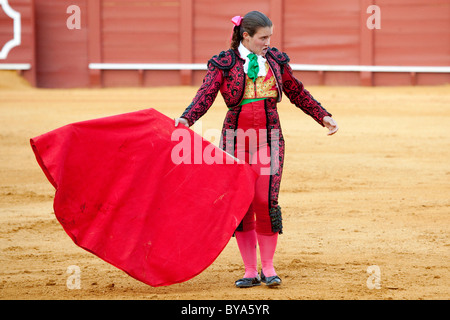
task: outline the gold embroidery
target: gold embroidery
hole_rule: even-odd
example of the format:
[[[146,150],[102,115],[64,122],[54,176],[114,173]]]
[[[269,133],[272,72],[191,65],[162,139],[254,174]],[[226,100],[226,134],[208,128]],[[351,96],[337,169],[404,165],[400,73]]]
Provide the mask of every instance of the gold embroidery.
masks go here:
[[[264,78],[263,76],[257,78],[256,82],[253,82],[246,74],[246,85],[243,99],[266,98],[273,97],[277,98],[278,92],[276,86],[276,80],[269,67],[268,63],[266,61],[266,66],[267,74]]]

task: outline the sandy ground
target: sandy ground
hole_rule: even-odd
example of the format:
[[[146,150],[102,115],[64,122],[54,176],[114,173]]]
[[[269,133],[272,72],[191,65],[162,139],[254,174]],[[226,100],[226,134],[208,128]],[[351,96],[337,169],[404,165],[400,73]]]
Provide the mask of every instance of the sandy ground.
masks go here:
[[[0,299],[157,299],[161,300],[192,299],[244,299],[308,300],[313,299],[450,299],[449,261],[450,253],[449,226],[450,198],[450,86],[369,88],[361,87],[308,87],[314,96],[333,114],[341,129],[335,136],[328,137],[325,130],[284,99],[279,108],[286,145],[286,159],[279,201],[284,211],[284,232],[280,238],[275,260],[276,270],[284,282],[278,289],[270,289],[264,286],[247,289],[236,289],[233,282],[244,274],[235,239],[231,240],[217,260],[199,276],[187,282],[166,287],[153,288],[138,281],[75,245],[63,230],[54,216],[52,205],[54,190],[37,164],[29,144],[29,139],[68,123],[153,107],[171,117],[177,117],[190,102],[197,88],[189,87],[91,90],[87,89],[55,90],[33,89],[12,73],[2,72],[0,79]],[[203,129],[220,128],[225,112],[223,100],[220,96],[202,121]],[[67,268],[73,264],[80,268],[81,289],[69,289]],[[380,289],[373,288],[373,275],[366,271],[371,265],[379,268]]]

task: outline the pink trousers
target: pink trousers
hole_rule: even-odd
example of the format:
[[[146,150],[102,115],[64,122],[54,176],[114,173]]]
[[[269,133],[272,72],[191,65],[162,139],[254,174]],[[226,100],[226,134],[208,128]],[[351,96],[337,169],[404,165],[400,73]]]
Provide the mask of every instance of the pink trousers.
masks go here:
[[[247,213],[244,217],[242,223],[243,228],[242,231],[236,231],[236,238],[238,245],[245,267],[245,278],[253,278],[258,275],[257,266],[257,244],[259,244],[262,268],[263,271],[266,276],[272,276],[276,275],[273,265],[273,259],[277,244],[278,234],[272,231],[271,220],[269,214],[270,161],[270,148],[267,137],[265,105],[263,100],[243,105],[239,115],[237,132],[236,133],[236,157],[249,163],[254,170],[259,174],[255,184],[255,195]]]
[[[272,235],[271,220],[269,214],[269,198],[270,176],[270,147],[267,141],[266,115],[264,105],[264,100],[243,104],[238,121],[238,127],[236,135],[236,157],[249,163],[255,171],[259,174],[255,186],[255,195],[252,203],[248,211],[243,220],[243,231],[247,231],[255,229],[258,234],[268,235]]]

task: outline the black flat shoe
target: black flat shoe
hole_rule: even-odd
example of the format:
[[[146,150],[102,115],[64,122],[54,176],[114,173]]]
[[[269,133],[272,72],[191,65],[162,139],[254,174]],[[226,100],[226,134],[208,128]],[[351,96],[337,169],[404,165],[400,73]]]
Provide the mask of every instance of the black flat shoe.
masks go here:
[[[261,285],[261,282],[258,275],[258,277],[252,278],[244,278],[240,279],[235,282],[236,287],[241,288],[246,288],[250,287],[257,286]]]
[[[261,269],[261,282],[265,283],[266,285],[272,287],[280,285],[282,281],[281,280],[278,275],[267,277],[266,278]]]

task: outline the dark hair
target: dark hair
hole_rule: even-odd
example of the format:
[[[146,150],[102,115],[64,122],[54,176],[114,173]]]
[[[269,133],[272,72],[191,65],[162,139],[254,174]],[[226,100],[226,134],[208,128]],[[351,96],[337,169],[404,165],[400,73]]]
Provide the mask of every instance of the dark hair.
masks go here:
[[[272,27],[272,21],[264,14],[258,11],[251,11],[244,16],[240,25],[241,26],[235,26],[233,30],[232,38],[231,43],[231,49],[237,49],[239,46],[243,38],[243,33],[247,32],[252,38],[259,28],[264,27]]]

